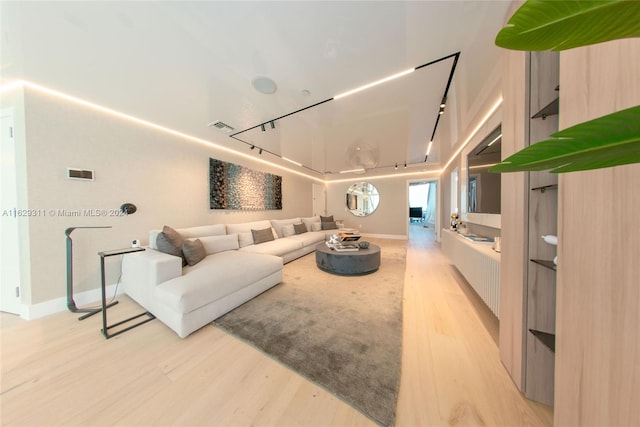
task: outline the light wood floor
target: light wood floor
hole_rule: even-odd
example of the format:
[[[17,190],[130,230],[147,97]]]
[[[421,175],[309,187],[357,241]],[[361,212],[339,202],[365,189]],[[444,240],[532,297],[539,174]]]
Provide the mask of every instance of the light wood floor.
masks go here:
[[[107,341],[101,337],[99,316],[79,322],[74,314],[64,313],[29,322],[3,312],[1,316],[1,368],[0,421],[3,426],[104,425],[147,426],[172,425],[188,426],[205,425],[234,426],[264,425],[283,426],[345,426],[374,425],[370,420],[323,389],[313,384],[251,347],[213,327],[204,327],[183,341],[157,320]],[[453,268],[433,241],[433,232],[415,223],[408,243],[404,296],[403,363],[396,426],[476,425],[499,426],[552,425],[551,409],[526,400],[516,389],[499,360],[497,341],[498,322]],[[110,321],[128,317],[141,309],[124,295],[120,303],[109,310]]]

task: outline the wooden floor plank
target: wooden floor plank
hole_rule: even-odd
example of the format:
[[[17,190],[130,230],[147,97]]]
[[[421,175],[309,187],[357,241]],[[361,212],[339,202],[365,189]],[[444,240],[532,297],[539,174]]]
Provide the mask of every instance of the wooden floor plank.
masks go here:
[[[109,340],[101,337],[99,315],[81,322],[72,313],[62,313],[30,322],[4,313],[0,315],[1,364],[0,421],[3,426],[95,425],[152,426],[162,425],[286,426],[374,426],[371,420],[327,391],[297,374],[254,348],[214,327],[205,327],[183,340],[156,320]],[[396,421],[397,426],[474,425],[552,425],[552,411],[547,407],[528,401],[517,390],[500,362],[497,344],[497,320],[440,251],[431,231],[420,224],[411,224],[411,238],[407,243],[407,267],[405,275],[402,371]],[[140,307],[123,295],[109,313],[113,321],[140,312]]]

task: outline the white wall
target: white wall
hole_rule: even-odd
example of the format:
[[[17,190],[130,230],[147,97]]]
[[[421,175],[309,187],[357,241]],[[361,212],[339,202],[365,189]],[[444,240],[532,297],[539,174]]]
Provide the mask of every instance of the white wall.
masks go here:
[[[407,234],[408,212],[408,195],[406,178],[368,179],[364,179],[327,184],[327,213],[337,219],[343,219],[345,227],[359,229],[362,234],[386,235],[390,237],[401,237],[406,238]],[[371,215],[364,217],[357,217],[350,213],[346,207],[345,195],[351,184],[363,181],[369,182],[375,185],[380,195],[379,207]]]
[[[312,181],[294,174],[237,156],[204,144],[194,142],[49,96],[27,90],[25,96],[25,136],[22,140],[27,155],[19,168],[26,177],[28,201],[22,206],[42,212],[41,216],[18,219],[29,228],[20,238],[28,245],[29,256],[20,260],[32,276],[22,285],[26,288],[24,304],[34,304],[66,296],[66,276],[65,231],[68,227],[109,225],[114,228],[102,230],[77,230],[73,232],[75,291],[80,292],[97,288],[100,284],[98,251],[128,247],[132,238],[138,238],[146,245],[148,231],[167,225],[181,227],[218,223],[234,223],[259,219],[310,216],[312,208]],[[214,211],[209,209],[209,157],[231,162],[283,176],[283,209],[276,211]],[[117,210],[124,201],[134,203],[139,210],[131,216],[63,216],[58,210],[108,209]],[[65,178],[68,166],[95,170],[95,181],[76,181]],[[114,256],[108,266],[108,283],[116,283],[120,266]]]

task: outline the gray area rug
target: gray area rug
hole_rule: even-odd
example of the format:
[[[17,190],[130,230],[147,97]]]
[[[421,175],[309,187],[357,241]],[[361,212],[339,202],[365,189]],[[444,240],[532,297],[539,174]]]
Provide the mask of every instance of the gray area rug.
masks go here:
[[[394,424],[400,377],[402,342],[402,302],[406,253],[405,241],[386,241],[377,242],[381,247],[381,268],[371,275],[347,277],[329,274],[316,268],[314,252],[285,265],[283,282],[218,319],[213,324],[250,343],[302,375],[322,386],[381,425],[390,426]]]

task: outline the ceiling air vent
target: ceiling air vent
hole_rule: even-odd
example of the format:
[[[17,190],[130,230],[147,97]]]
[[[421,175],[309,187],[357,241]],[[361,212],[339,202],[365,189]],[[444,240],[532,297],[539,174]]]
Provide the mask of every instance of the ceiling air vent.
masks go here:
[[[233,132],[234,128],[226,124],[221,121],[215,121],[208,124],[209,127],[214,127],[228,133]]]

